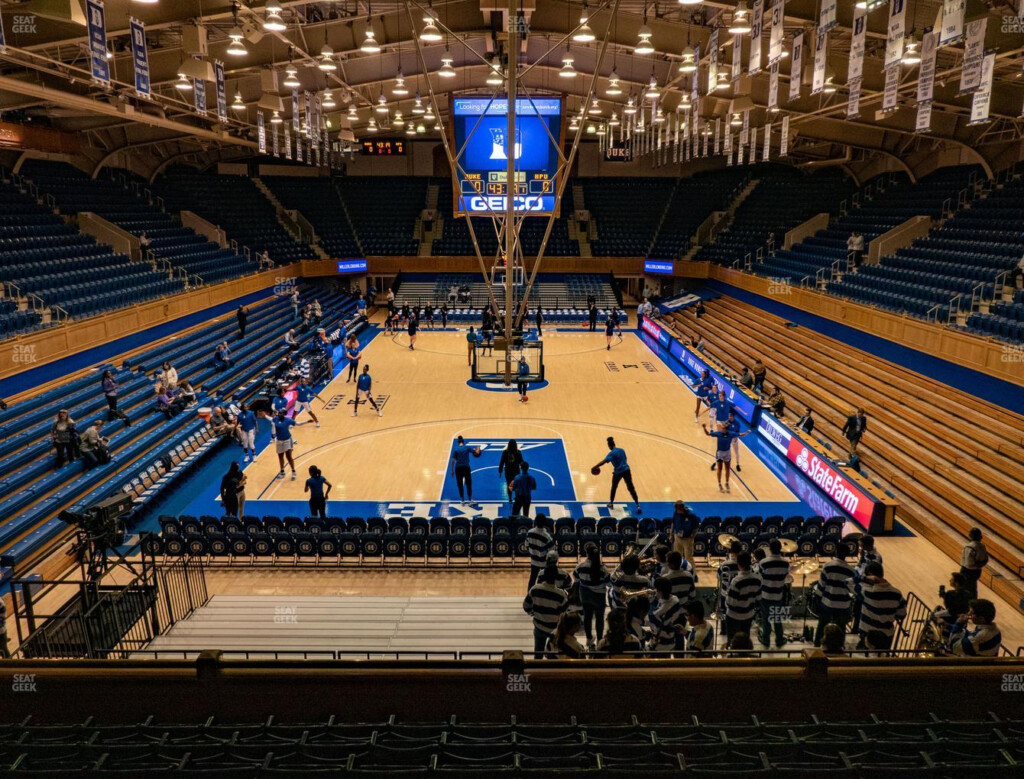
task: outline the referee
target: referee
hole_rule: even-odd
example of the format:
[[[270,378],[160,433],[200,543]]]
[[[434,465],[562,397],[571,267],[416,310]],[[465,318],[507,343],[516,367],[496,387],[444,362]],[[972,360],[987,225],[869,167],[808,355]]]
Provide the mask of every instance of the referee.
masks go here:
[[[617,446],[613,437],[607,437],[607,443],[610,453],[601,461],[592,467],[592,473],[598,474],[602,465],[608,463],[612,465],[613,469],[609,504],[607,508],[612,509],[614,503],[616,491],[620,481],[624,481],[629,492],[635,504],[635,514],[641,514],[641,509],[632,478],[631,470],[627,462],[627,457],[625,451]]]

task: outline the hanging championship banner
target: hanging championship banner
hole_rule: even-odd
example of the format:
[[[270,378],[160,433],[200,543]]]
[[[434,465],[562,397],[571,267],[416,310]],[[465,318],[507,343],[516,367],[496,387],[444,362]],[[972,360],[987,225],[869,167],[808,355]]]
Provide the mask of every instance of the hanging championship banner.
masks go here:
[[[982,71],[984,56],[984,43],[987,25],[987,17],[966,23],[964,54],[962,66],[960,89],[960,94],[975,92],[981,85]]]
[[[851,119],[859,116],[859,103],[862,87],[863,66],[866,46],[866,27],[867,13],[866,9],[855,9],[852,25],[851,38],[851,45],[847,80],[849,93],[846,116]]]
[[[722,127],[720,118],[716,118],[714,128],[714,141],[713,152],[716,157],[721,153],[722,137]]]
[[[925,133],[930,132],[930,126],[932,110],[932,102],[918,103],[915,131],[919,133]]]
[[[702,136],[702,150],[701,157],[707,158],[709,154],[709,146],[711,133],[709,127],[705,126]]]
[[[744,165],[745,150],[745,146],[741,144],[737,146],[737,154],[736,165]]]
[[[103,0],[86,0],[87,27],[91,64],[91,74],[93,79],[108,85],[110,81],[109,62],[107,58],[108,49],[105,28],[105,12]]]
[[[291,134],[291,128],[285,124],[283,133],[284,135],[284,155],[287,160],[292,160]]]
[[[803,60],[804,41],[805,33],[801,31],[794,37],[792,47],[792,60],[789,87],[789,102],[799,98],[801,93],[803,70]]]
[[[827,45],[828,33],[819,28],[816,32],[811,95],[815,95],[821,93],[824,87],[826,75],[827,63]]]
[[[750,109],[743,110],[742,123],[740,135],[740,145],[744,146],[748,145],[750,129]]]
[[[905,23],[906,9],[905,0],[890,0],[890,11],[883,69],[887,70],[893,66],[899,64],[903,56],[904,44],[906,30]]]
[[[743,36],[738,35],[734,35],[732,41],[733,50],[732,51],[732,64],[731,79],[734,84],[737,82],[742,74],[742,60]]]
[[[897,65],[885,71],[885,83],[883,96],[882,111],[886,112],[895,111],[898,107],[898,89],[900,74],[900,67],[897,63]]]
[[[313,150],[319,155],[319,142],[320,138],[319,117],[319,94],[312,97],[312,112],[310,122],[310,136]]]
[[[788,115],[783,117],[782,121],[780,141],[780,156],[784,157],[788,156],[788,141],[790,118]]]
[[[921,59],[917,91],[917,104],[929,103],[933,100],[937,49],[939,33],[932,32],[925,35],[922,40]]]
[[[279,138],[278,125],[272,123],[271,128],[271,144],[272,152],[274,157],[279,157],[280,155]]]
[[[772,125],[770,123],[765,126],[765,129],[762,161],[767,163],[770,159],[770,149]]]
[[[223,121],[227,121],[228,115],[224,69],[224,64],[216,59],[213,64],[214,66],[216,97],[217,115]],[[276,125],[275,127],[275,138],[276,136]]]
[[[733,158],[732,151],[731,147],[728,142],[728,139],[731,133],[727,133],[726,140],[727,140],[726,147],[727,147],[725,152],[726,156],[726,166],[732,166],[733,162]]]
[[[941,30],[939,42],[939,46],[945,46],[961,39],[964,35],[964,23],[966,4],[966,0],[942,0],[942,13]]]
[[[770,66],[769,70],[770,76],[769,81],[768,104],[768,109],[771,111],[778,108],[779,67],[779,63],[777,62]]]
[[[303,105],[304,111],[303,115],[304,121],[302,128],[303,135],[308,137],[312,129],[310,124],[311,116],[311,94],[307,91],[303,91]]]
[[[267,149],[267,142],[263,111],[257,111],[258,150],[260,154],[265,154]]]
[[[837,22],[837,0],[821,0],[818,29],[823,30],[827,32],[835,26]]]
[[[707,93],[713,92],[717,83],[719,48],[719,28],[716,27],[712,32],[709,38],[709,60]]]
[[[206,83],[201,79],[195,78],[193,82],[194,101],[195,109],[200,116],[207,116],[206,91]]]
[[[784,0],[775,0],[771,10],[771,18],[770,39],[768,59],[768,64],[773,64],[777,62],[782,58],[784,41]]]
[[[756,162],[757,142],[757,128],[755,127],[750,130],[750,144],[748,160],[749,164],[754,164]]]
[[[146,40],[144,23],[129,16],[131,45],[134,74],[135,91],[138,96],[147,98],[151,97],[151,87],[147,45]]]
[[[298,92],[293,89],[292,100],[292,130],[296,137],[296,142],[300,134],[300,113]]]
[[[751,38],[748,63],[748,71],[750,75],[754,75],[760,72],[762,68],[762,40],[764,0],[755,0],[752,11]]]
[[[723,148],[723,152],[726,154],[731,154],[732,148],[732,133],[728,123],[723,122],[724,133]]]
[[[303,162],[303,144],[301,134],[296,133],[295,140],[295,160],[298,162]]]
[[[984,123],[989,120],[990,104],[991,99],[995,56],[995,52],[985,55],[983,60],[981,80],[981,84],[973,96],[970,121],[971,125]]]
[[[697,70],[692,74],[691,93],[691,103],[695,113],[699,110],[698,106],[699,92],[699,82],[700,70],[699,65],[701,57],[701,51],[699,43],[694,47],[695,55],[695,62],[698,66]]]
[[[2,18],[2,13],[0,13],[0,53],[6,53],[6,46],[3,27]]]

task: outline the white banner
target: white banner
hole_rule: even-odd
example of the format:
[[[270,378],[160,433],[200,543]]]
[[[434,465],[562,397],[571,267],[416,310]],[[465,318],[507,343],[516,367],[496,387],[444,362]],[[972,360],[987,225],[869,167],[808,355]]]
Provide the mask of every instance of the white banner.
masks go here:
[[[273,157],[279,157],[280,153],[279,136],[278,125],[272,123],[271,128],[271,146]]]
[[[867,9],[855,9],[852,25],[851,42],[849,64],[847,80],[851,82],[862,77],[865,52]]]
[[[214,60],[215,85],[217,114],[222,121],[227,121],[228,117],[228,113],[226,93],[224,65],[221,61]]]
[[[732,36],[732,61],[731,82],[736,83],[742,74],[742,60],[743,36],[737,35]]]
[[[767,162],[770,160],[770,150],[772,126],[769,122],[765,127],[762,161]]]
[[[788,141],[790,118],[788,115],[783,117],[782,121],[780,141],[780,156],[784,157],[788,156]]]
[[[266,154],[267,148],[267,142],[264,116],[262,111],[257,111],[257,118],[258,142],[258,150],[260,154]]]
[[[751,165],[756,162],[757,144],[757,128],[755,127],[750,130],[750,147],[749,152],[748,161]]]
[[[770,111],[778,108],[779,67],[779,63],[777,62],[770,66],[769,73],[770,73],[768,99],[768,108]]]
[[[995,52],[985,55],[983,60],[981,80],[981,84],[973,96],[970,124],[986,123],[989,119],[990,103],[991,99],[995,56]]]
[[[942,12],[941,31],[939,45],[944,46],[959,40],[964,36],[964,23],[966,4],[966,0],[942,0]]]
[[[300,115],[298,92],[293,89],[292,100],[292,130],[296,137],[297,142],[300,135],[301,120]]]
[[[729,123],[723,122],[724,132],[723,152],[728,155],[731,155],[732,147],[732,134]]]
[[[885,55],[883,68],[887,70],[901,61],[903,53],[906,29],[905,19],[906,15],[906,0],[890,0],[889,4],[890,8]]]
[[[770,16],[771,20],[769,54],[768,55],[768,63],[772,64],[781,59],[783,53],[784,37],[784,0],[776,0],[772,6]]]
[[[706,125],[702,135],[702,146],[701,157],[707,158],[709,154],[710,130]]]
[[[694,47],[695,55],[695,61],[698,66],[697,70],[692,74],[691,93],[691,102],[695,116],[699,111],[698,105],[699,95],[699,81],[700,71],[699,64],[701,60],[701,48],[699,43]]]
[[[932,102],[919,103],[917,107],[917,112],[915,130],[919,133],[925,133],[930,132],[930,126],[932,111]]]
[[[811,95],[815,95],[821,93],[824,87],[827,65],[827,49],[828,33],[820,28],[816,31],[815,42],[815,52],[813,70]]]
[[[900,74],[900,65],[899,64],[888,69],[885,73],[885,82],[882,107],[883,112],[895,111],[898,107],[898,89]]]
[[[741,144],[737,146],[736,165],[744,165],[745,150],[745,146]]]
[[[709,55],[708,79],[707,92],[710,93],[714,90],[717,82],[719,50],[719,29],[715,28],[710,35],[708,44],[709,48],[708,57]]]
[[[291,129],[286,123],[284,126],[284,155],[287,160],[291,160],[292,158]]]
[[[303,143],[301,133],[296,133],[295,140],[295,160],[298,162],[303,162]]]
[[[932,32],[925,35],[922,41],[921,60],[919,71],[917,94],[917,104],[933,101],[937,48],[939,33]]]
[[[713,152],[716,157],[721,153],[722,137],[722,124],[720,119],[716,117],[714,128],[714,147]]]
[[[751,34],[751,39],[748,64],[748,72],[752,75],[759,73],[762,68],[762,41],[764,0],[755,0],[752,11]]]
[[[960,86],[960,94],[975,92],[981,85],[985,35],[987,27],[987,17],[967,23]]]
[[[750,129],[750,109],[743,110],[742,123],[740,135],[740,145],[744,146],[748,145]]]
[[[791,67],[789,87],[789,102],[798,99],[801,95],[803,63],[803,55],[805,34],[802,30],[794,37],[792,46]]]
[[[837,0],[821,0],[818,29],[827,31],[833,28],[837,22]]]
[[[848,88],[849,94],[847,104],[846,117],[851,120],[860,116],[859,103],[861,95],[862,85],[862,78],[857,78],[848,82]]]

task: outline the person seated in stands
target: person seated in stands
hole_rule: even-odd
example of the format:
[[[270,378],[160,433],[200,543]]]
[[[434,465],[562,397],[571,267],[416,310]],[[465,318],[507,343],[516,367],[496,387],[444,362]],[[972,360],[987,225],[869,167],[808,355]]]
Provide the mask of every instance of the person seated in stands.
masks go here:
[[[741,370],[741,375],[739,380],[741,385],[748,389],[752,389],[754,382],[754,376],[751,370],[748,366],[744,365]]]
[[[698,300],[695,306],[695,316],[698,320],[705,315],[706,311],[704,304],[702,300]]]
[[[260,254],[261,261],[261,265],[266,265],[268,266],[273,264],[270,258],[267,250],[265,249],[261,256]]]
[[[797,420],[797,429],[809,434],[812,433],[815,425],[815,421],[812,415],[812,409],[809,407],[805,407],[805,413]]]
[[[640,651],[641,647],[640,643],[636,636],[628,630],[626,608],[614,608],[608,613],[606,633],[597,646],[597,651],[606,653],[611,656],[621,655]]]
[[[785,400],[780,389],[775,385],[767,399],[762,401],[762,407],[770,409],[774,415],[781,419],[784,415],[785,409]]]
[[[839,625],[834,623],[830,623],[825,626],[822,634],[820,647],[825,655],[832,656],[845,656],[845,630]]]
[[[447,295],[447,302],[453,304],[457,302],[458,296],[458,291],[457,287],[453,283],[449,288]]]
[[[274,378],[277,380],[282,380],[290,374],[292,373],[293,367],[292,360],[290,355],[286,355],[274,369]]]
[[[226,438],[236,438],[241,441],[240,429],[237,423],[222,406],[218,406],[213,409],[210,420],[210,425],[215,435]]]
[[[109,462],[110,458],[108,446],[110,440],[101,434],[102,429],[105,423],[102,419],[96,419],[80,436],[79,447],[85,469]]]
[[[294,352],[298,350],[299,346],[299,342],[294,329],[289,329],[284,338],[284,342],[287,348],[290,352]]]
[[[176,397],[176,392],[164,386],[157,394],[157,410],[169,419],[181,410],[182,406],[179,398]]]
[[[305,329],[312,325],[312,305],[308,303],[303,306],[302,313],[302,321],[301,326]]]
[[[556,656],[563,659],[577,659],[582,657],[585,650],[576,637],[582,626],[582,620],[577,612],[564,612],[560,617],[555,631],[548,640],[546,648],[550,656]]]
[[[197,394],[191,383],[188,379],[182,379],[178,386],[178,395],[184,407],[193,406],[197,401]]]
[[[52,425],[50,437],[56,454],[56,462],[55,467],[59,469],[66,463],[70,462],[78,457],[78,434],[75,423],[70,417],[69,412],[65,409],[61,409],[58,413],[56,419]]]
[[[953,572],[950,577],[949,587],[940,589],[940,595],[943,605],[935,610],[933,616],[939,623],[942,629],[944,642],[962,617],[968,613],[973,595],[967,578],[959,572]]]
[[[686,651],[700,655],[711,651],[714,646],[714,628],[706,621],[704,604],[698,600],[693,600],[683,605],[683,609],[686,619],[685,647]]]
[[[160,380],[164,386],[173,391],[177,387],[179,379],[178,374],[176,370],[169,361],[164,361],[158,374]]]
[[[752,388],[758,393],[762,392],[767,373],[767,369],[760,358],[756,358],[753,367],[752,365],[753,383]]]
[[[226,342],[223,342],[216,347],[214,354],[214,358],[215,368],[219,371],[230,369],[233,364],[231,357],[230,350]]]
[[[996,611],[994,604],[986,599],[975,599],[970,602],[968,613],[959,617],[951,633],[948,646],[952,654],[964,657],[997,656],[1001,642],[1001,632],[995,623]],[[968,622],[973,622],[975,626],[973,630],[968,630]]]
[[[322,318],[323,313],[321,304],[319,303],[318,299],[314,299],[312,306],[312,312],[313,320],[314,324],[318,325]]]

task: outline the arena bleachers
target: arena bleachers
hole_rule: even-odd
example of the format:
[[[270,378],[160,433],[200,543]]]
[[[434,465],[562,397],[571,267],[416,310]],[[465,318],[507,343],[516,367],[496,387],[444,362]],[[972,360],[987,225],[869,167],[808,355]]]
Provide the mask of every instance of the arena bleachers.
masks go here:
[[[278,176],[268,176],[262,179],[286,209],[295,209],[311,223],[321,244],[330,256],[339,258],[358,257],[363,254],[349,221],[338,190],[330,178]]]
[[[619,305],[610,277],[581,274],[539,274],[529,297],[532,309],[539,305],[550,316],[564,311],[565,316],[579,320],[579,312],[587,309],[587,301],[592,295],[603,317],[608,310]],[[458,297],[455,305],[448,303],[453,310],[453,319],[459,321],[466,319],[477,321],[480,317],[480,310],[488,305],[489,298],[482,277],[475,274],[442,274],[426,277],[415,274],[404,274],[396,300],[399,306],[403,302],[422,306],[429,302],[436,306],[449,301],[451,287],[468,289],[468,296]],[[499,306],[505,301],[499,296]]]
[[[351,177],[333,178],[332,183],[344,203],[364,253],[368,255],[395,255],[416,256],[420,242],[414,235],[416,222],[424,206],[428,179],[424,177]]]
[[[159,177],[152,185],[155,192],[164,198],[166,208],[172,212],[190,210],[224,230],[229,240],[260,254],[266,252],[274,263],[281,265],[316,256],[310,247],[298,241],[279,224],[274,206],[247,176],[202,174],[175,167]]]
[[[992,585],[1017,592],[1013,579],[1024,556],[1024,506],[1018,486],[1024,478],[1024,454],[1019,446],[1024,427],[1014,415],[994,405],[806,329],[787,327],[782,319],[741,302],[724,297],[707,303],[708,312],[699,327],[712,356],[735,370],[761,356],[768,366],[768,385],[779,385],[786,397],[790,413],[799,416],[807,405],[816,411],[815,434],[840,458],[847,449],[841,429],[843,422],[858,406],[868,409],[869,428],[858,450],[867,473],[889,485],[901,502],[900,517],[957,562],[969,528],[979,525],[985,528],[990,555],[1013,576],[1005,580],[995,574]],[[671,318],[684,335],[692,335],[699,329],[691,318],[675,313]]]
[[[715,211],[724,211],[731,201],[750,179],[752,173],[740,168],[735,168],[703,174],[697,174],[689,178],[677,180],[671,196],[665,208],[661,223],[652,246],[645,256],[655,259],[680,259],[689,251],[698,227]]]
[[[58,306],[74,318],[89,316],[184,290],[182,282],[154,269],[148,262],[132,263],[128,257],[114,253],[112,249],[79,232],[13,182],[0,183],[0,202],[3,212],[0,216],[0,280],[5,286],[7,298],[3,303],[4,336],[35,329],[43,322],[40,313],[20,308],[17,298],[33,295],[46,306]]]
[[[110,418],[102,430],[110,439],[111,462],[84,471],[78,460],[56,470],[51,454],[50,429],[58,409],[67,409],[82,431],[94,419],[107,418],[105,401],[96,376],[74,380],[0,412],[3,435],[4,478],[0,483],[0,509],[5,519],[0,525],[0,566],[16,566],[52,541],[66,526],[54,517],[59,510],[74,505],[90,505],[121,488],[124,474],[131,474],[132,465],[150,464],[202,432],[207,425],[190,409],[168,419],[155,410],[153,383],[148,373],[164,361],[172,362],[182,379],[189,379],[197,391],[199,406],[215,404],[225,398],[241,399],[258,388],[257,377],[279,357],[283,333],[291,323],[291,308],[281,297],[253,309],[245,339],[231,339],[233,349],[246,355],[228,370],[218,372],[211,361],[214,345],[235,334],[235,323],[229,320],[210,325],[171,345],[163,345],[130,360],[121,367],[110,366],[120,384],[119,408],[128,419]],[[325,327],[334,327],[354,311],[354,303],[348,295],[322,296]],[[311,301],[317,292],[305,290],[303,300]],[[304,341],[314,335],[306,332]]]
[[[598,238],[590,240],[594,256],[645,256],[650,249],[668,202],[676,185],[675,180],[670,178],[623,178],[583,178],[578,181],[582,184],[586,206],[596,224]]]

